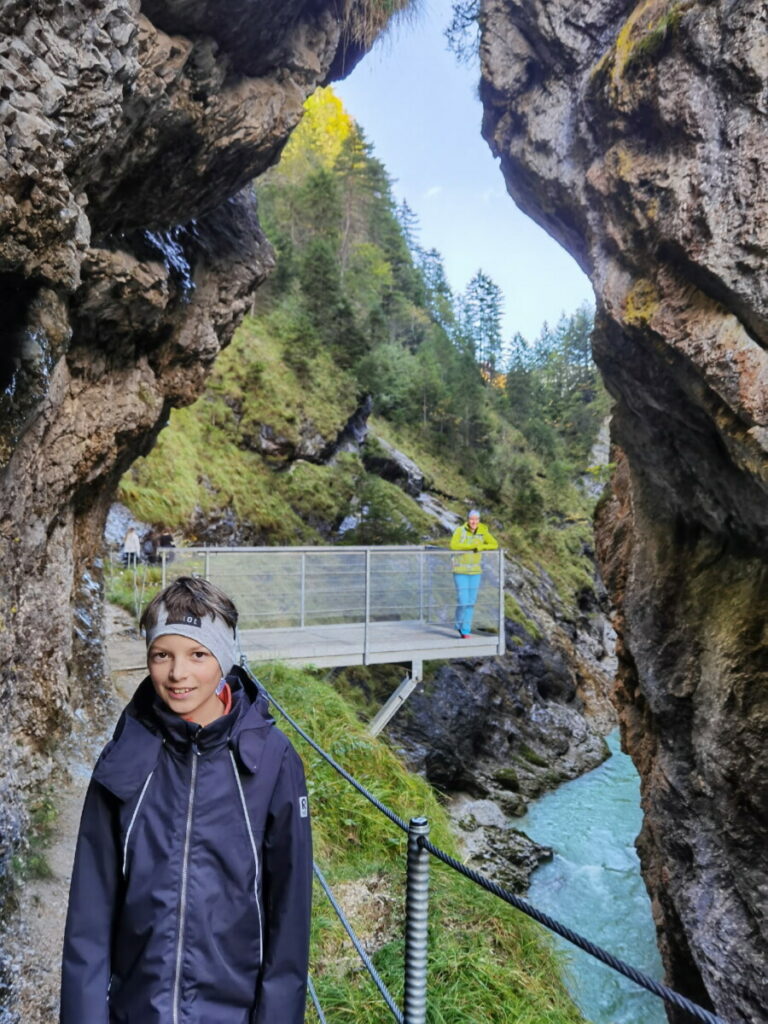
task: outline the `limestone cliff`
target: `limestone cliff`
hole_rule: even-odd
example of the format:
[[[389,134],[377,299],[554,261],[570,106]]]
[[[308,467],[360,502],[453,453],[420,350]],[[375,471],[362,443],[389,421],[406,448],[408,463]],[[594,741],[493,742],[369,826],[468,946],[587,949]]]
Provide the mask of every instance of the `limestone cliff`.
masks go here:
[[[612,436],[618,465],[613,492],[598,517],[600,560],[615,604],[622,662],[617,693],[625,744],[642,773],[645,822],[639,844],[669,979],[674,985],[734,1022],[766,1020],[768,939],[768,773],[765,756],[768,722],[767,614],[768,610],[768,352],[768,192],[765,173],[768,48],[765,5],[757,1],[635,0],[482,0],[484,134],[501,160],[509,191],[521,206],[569,249],[593,280],[599,309],[594,353],[616,402]]]
[[[101,672],[99,567],[103,522],[117,479],[135,457],[148,449],[172,406],[190,402],[199,394],[214,356],[227,344],[257,285],[273,264],[272,253],[259,228],[248,182],[272,163],[301,115],[303,100],[320,83],[349,67],[399,2],[299,0],[270,4],[241,0],[222,5],[206,0],[0,0],[0,302],[3,337],[0,355],[0,575],[0,656],[4,713],[0,721],[0,879],[23,827],[24,788],[51,770],[47,752],[67,732],[73,711],[91,714]]]

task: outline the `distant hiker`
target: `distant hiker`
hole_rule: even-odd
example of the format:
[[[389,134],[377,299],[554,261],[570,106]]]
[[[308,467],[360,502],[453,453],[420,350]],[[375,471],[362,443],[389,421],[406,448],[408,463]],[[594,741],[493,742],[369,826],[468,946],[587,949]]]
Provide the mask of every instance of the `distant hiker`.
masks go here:
[[[136,567],[141,553],[140,540],[135,528],[131,526],[128,529],[124,537],[121,552],[123,565],[130,567]]]
[[[175,548],[175,543],[172,533],[168,527],[161,527],[158,539],[158,548],[171,549]],[[173,551],[167,550],[165,557],[166,564],[171,563],[175,558]]]
[[[454,556],[452,569],[457,598],[456,619],[456,628],[461,638],[467,637],[471,632],[474,609],[482,576],[482,551],[498,549],[498,543],[485,525],[480,522],[480,515],[476,509],[471,509],[468,515],[466,523],[458,527],[453,533],[450,544],[451,549],[462,553]]]
[[[142,614],[149,672],[119,719],[113,737],[98,760],[85,799],[73,870],[63,952],[60,1024],[194,1024],[302,1024],[305,1018],[312,872],[311,832],[304,772],[297,753],[269,714],[267,701],[250,675],[238,665],[237,610],[227,595],[202,578],[180,577],[154,598]]]
[[[141,543],[142,545],[141,550],[144,561],[149,565],[157,564],[157,538],[154,530],[150,529],[143,535]]]

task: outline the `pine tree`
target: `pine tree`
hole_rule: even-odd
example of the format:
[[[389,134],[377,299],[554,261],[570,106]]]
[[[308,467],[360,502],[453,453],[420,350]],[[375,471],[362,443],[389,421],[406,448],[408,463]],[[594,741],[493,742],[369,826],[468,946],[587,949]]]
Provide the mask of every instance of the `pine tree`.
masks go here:
[[[502,343],[501,323],[503,303],[503,295],[500,287],[482,270],[478,270],[469,283],[463,295],[461,321],[462,330],[469,343],[469,349],[482,369],[489,375],[494,375],[500,362]]]

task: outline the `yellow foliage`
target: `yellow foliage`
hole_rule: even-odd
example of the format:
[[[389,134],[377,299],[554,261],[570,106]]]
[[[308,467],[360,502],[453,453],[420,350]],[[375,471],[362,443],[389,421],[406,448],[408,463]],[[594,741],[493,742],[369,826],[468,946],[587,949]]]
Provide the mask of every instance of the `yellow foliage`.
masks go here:
[[[503,390],[506,386],[506,374],[492,370],[488,364],[480,364],[480,372],[484,381],[498,390]]]
[[[288,142],[281,158],[280,169],[283,173],[295,170],[300,173],[305,170],[308,157],[315,166],[332,169],[346,140],[355,128],[355,122],[345,110],[341,101],[330,87],[317,89],[305,102],[303,118]]]

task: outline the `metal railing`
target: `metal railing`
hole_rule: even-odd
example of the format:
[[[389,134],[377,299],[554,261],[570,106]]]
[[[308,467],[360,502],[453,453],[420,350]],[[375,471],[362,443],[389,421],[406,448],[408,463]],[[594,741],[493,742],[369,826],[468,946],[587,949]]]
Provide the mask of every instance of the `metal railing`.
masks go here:
[[[338,773],[397,827],[407,834],[405,949],[404,964],[404,1009],[400,1011],[318,869],[315,873],[385,1003],[398,1024],[426,1024],[428,1001],[428,958],[429,860],[430,856],[497,897],[661,999],[668,1005],[684,1012],[690,1019],[709,1024],[729,1024],[724,1019],[623,961],[543,912],[524,899],[456,860],[429,840],[429,823],[425,817],[412,818],[408,823],[383,803],[315,742],[312,738],[248,670],[244,660],[244,666],[264,694],[297,733]],[[309,980],[309,993],[320,1023],[327,1024],[314,984]]]
[[[211,547],[158,549],[163,586],[179,575],[200,575],[221,587],[238,605],[241,629],[302,629],[317,626],[382,623],[404,621],[453,626],[456,602],[453,575],[456,554],[444,548],[417,546],[337,547],[276,547],[242,548]],[[473,629],[503,635],[504,617],[503,592],[503,550],[482,553],[482,582],[475,607]]]

